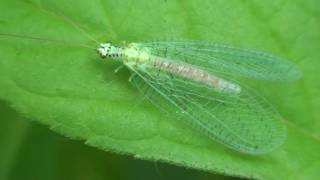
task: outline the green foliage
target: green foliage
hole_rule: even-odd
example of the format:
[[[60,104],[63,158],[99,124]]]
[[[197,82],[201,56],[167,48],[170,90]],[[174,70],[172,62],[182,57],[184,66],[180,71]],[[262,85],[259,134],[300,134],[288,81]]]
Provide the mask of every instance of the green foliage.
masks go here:
[[[54,130],[72,138],[84,140],[88,144],[109,151],[132,155],[141,159],[164,161],[188,167],[235,176],[239,176],[270,179],[294,178],[313,179],[319,176],[318,170],[320,155],[319,130],[319,93],[320,83],[317,77],[320,54],[318,50],[320,39],[319,12],[317,8],[319,4],[317,0],[275,1],[270,2],[256,1],[199,1],[195,0],[181,1],[56,1],[6,1],[0,1],[0,32],[27,35],[37,37],[63,40],[70,43],[51,43],[46,41],[26,40],[10,37],[0,37],[0,97],[25,116],[47,125]],[[127,69],[115,74],[113,70],[121,64],[114,62],[103,62],[94,50],[72,46],[76,44],[85,44],[95,48],[96,44],[86,37],[83,32],[76,28],[64,16],[78,24],[89,34],[100,41],[110,40],[115,42],[128,41],[137,41],[168,36],[198,39],[216,42],[225,42],[244,47],[252,47],[269,51],[295,61],[304,73],[302,80],[292,83],[253,83],[259,89],[287,120],[288,132],[288,139],[281,148],[269,154],[261,156],[251,156],[232,151],[187,128],[182,124],[165,116],[149,103],[127,82],[129,75]]]

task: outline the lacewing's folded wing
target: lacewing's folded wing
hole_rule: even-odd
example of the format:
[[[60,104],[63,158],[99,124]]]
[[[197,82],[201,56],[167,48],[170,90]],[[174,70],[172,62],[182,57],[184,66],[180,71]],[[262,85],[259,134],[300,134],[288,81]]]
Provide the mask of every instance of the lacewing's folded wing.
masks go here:
[[[149,99],[157,106],[168,111],[173,117],[183,120],[193,128],[203,133],[209,137],[235,150],[247,153],[256,154],[261,154],[269,152],[273,150],[282,144],[286,136],[286,129],[278,114],[265,100],[250,89],[242,87],[241,93],[237,94],[231,94],[218,92],[212,88],[191,81],[177,76],[174,74],[158,70],[151,67],[147,68],[129,67],[135,73],[131,80],[132,84],[137,88]],[[162,98],[167,103],[162,103],[157,99]]]
[[[238,76],[242,76],[252,78],[264,80],[293,80],[298,79],[301,75],[301,73],[291,62],[273,55],[261,51],[239,48],[227,45],[210,43],[198,41],[178,40],[165,40],[163,41],[153,41],[142,43],[136,43],[140,46],[149,49],[153,55],[164,57],[178,61],[192,64],[216,73]]]

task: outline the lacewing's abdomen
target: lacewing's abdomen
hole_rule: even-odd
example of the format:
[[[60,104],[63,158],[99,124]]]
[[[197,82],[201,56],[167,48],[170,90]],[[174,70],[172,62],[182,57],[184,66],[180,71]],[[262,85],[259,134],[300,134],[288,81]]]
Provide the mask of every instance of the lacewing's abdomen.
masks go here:
[[[179,76],[190,80],[213,88],[218,91],[223,92],[235,94],[237,94],[241,92],[241,87],[238,85],[225,80],[211,73],[189,64],[182,63],[180,64],[168,59],[157,57],[153,57],[151,62],[153,66],[153,68],[169,72],[173,75]]]

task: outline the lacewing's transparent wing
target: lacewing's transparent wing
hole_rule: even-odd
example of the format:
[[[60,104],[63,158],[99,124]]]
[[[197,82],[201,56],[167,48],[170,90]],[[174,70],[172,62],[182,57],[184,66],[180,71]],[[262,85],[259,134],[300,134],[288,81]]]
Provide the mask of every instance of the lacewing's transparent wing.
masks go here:
[[[190,63],[206,69],[206,70],[217,73],[230,75],[241,76],[264,80],[293,80],[298,79],[301,75],[300,71],[290,62],[286,60],[270,54],[261,51],[239,48],[227,45],[210,43],[198,41],[180,40],[165,40],[161,41],[153,41],[142,43],[138,43],[139,46],[148,48],[154,56],[155,55],[170,58],[181,62]]]
[[[125,64],[135,73],[131,82],[157,106],[170,112],[174,117],[178,117],[188,123],[192,127],[204,133],[208,136],[238,151],[255,154],[261,154],[269,152],[273,150],[282,144],[286,137],[286,129],[281,117],[264,98],[261,97],[251,89],[245,86],[241,85],[241,91],[235,91],[231,93],[227,93],[222,90],[218,90],[203,83],[196,82],[189,78],[183,77],[171,70],[163,68],[179,69],[179,63],[184,68],[188,64],[195,68],[201,69],[221,77],[229,77],[230,75],[247,77],[265,80],[290,80],[299,78],[301,72],[296,69],[294,65],[288,61],[263,52],[238,48],[224,45],[215,44],[192,41],[177,40],[173,41],[158,41],[133,44],[149,53],[151,61],[167,61],[166,65],[153,66],[147,63],[143,65],[132,63],[136,65]],[[166,103],[160,103],[159,98],[164,99]],[[239,85],[238,83],[225,79],[230,82]]]
[[[269,152],[273,150],[283,143],[286,136],[286,129],[284,125],[281,121],[281,117],[277,113],[266,101],[247,88],[242,87],[241,93],[237,94],[221,93],[210,87],[202,85],[180,77],[174,74],[162,71],[152,68],[140,68],[136,65],[129,68],[136,74],[131,79],[132,84],[137,88],[157,106],[159,106],[166,110],[175,117],[179,117],[193,128],[198,130],[221,143],[238,151],[255,154],[261,154]],[[167,103],[159,103],[158,98],[164,98]]]

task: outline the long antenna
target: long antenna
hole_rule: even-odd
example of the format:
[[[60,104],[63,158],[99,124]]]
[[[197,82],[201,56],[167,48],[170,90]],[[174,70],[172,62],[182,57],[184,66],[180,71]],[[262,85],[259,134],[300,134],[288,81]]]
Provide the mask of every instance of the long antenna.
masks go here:
[[[41,6],[34,5],[39,9],[40,6],[40,10],[48,14],[56,16],[63,19],[64,20],[78,30],[89,39],[96,43],[98,44],[96,45],[100,45],[101,43],[94,38],[88,33],[83,29],[85,28],[81,28],[80,25],[75,22],[63,14],[59,14],[59,13],[52,12],[44,8],[40,5]]]
[[[71,19],[67,17],[62,14],[55,14],[59,16],[60,16],[66,21],[70,24],[77,29],[86,36],[86,37],[95,42],[99,45],[100,45],[100,42],[99,42],[88,33],[76,23],[71,20]]]
[[[59,43],[64,44],[68,44],[73,46],[77,46],[85,48],[94,49],[94,50],[96,49],[92,47],[84,44],[72,44],[69,42],[62,40],[51,39],[45,38],[36,37],[25,35],[16,34],[8,33],[0,33],[0,36],[5,36],[17,38],[28,39],[40,41],[45,41]]]

